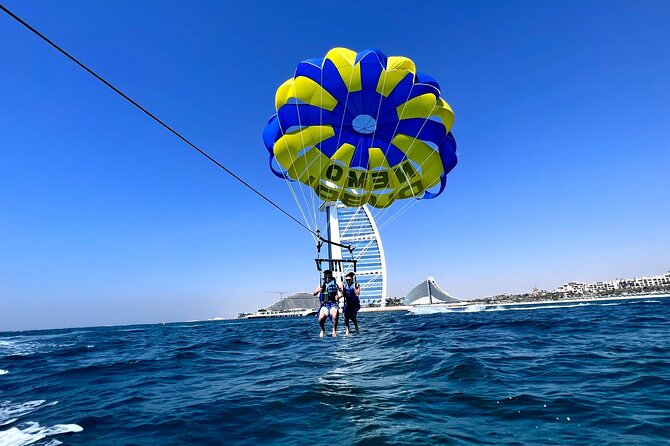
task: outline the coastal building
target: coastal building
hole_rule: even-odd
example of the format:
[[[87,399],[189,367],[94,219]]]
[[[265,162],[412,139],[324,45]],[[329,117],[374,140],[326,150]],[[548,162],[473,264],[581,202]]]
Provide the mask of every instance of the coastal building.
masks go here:
[[[428,278],[417,285],[404,297],[404,305],[413,305],[438,304],[460,302],[460,300],[455,298],[441,288],[437,284],[432,276],[429,276]]]
[[[285,297],[274,303],[266,308],[267,311],[284,311],[300,309],[310,309],[317,310],[320,305],[318,297],[313,296],[311,293],[303,292],[298,292],[298,293]]]
[[[649,277],[640,277],[632,279],[619,279],[619,288],[638,288],[653,287],[670,286],[670,271],[662,275]]]
[[[385,306],[386,302],[385,298],[387,294],[386,269],[385,257],[380,235],[376,224],[367,206],[355,208],[346,207],[339,202],[330,202],[325,204],[323,208],[328,216],[328,239],[336,243],[354,246],[353,257],[357,262],[356,277],[361,289],[360,298],[361,306]],[[347,250],[336,245],[328,244],[329,258],[334,259],[348,259],[352,257]],[[353,271],[353,267],[345,263],[343,269],[344,274]]]
[[[612,292],[616,290],[635,289],[640,290],[645,288],[658,287],[670,287],[670,271],[662,275],[649,277],[641,277],[630,279],[616,279],[612,281],[603,282],[601,281],[592,283],[570,282],[559,287],[554,291],[558,293],[574,295],[585,295]]]
[[[558,293],[569,294],[574,294],[583,292],[585,284],[580,282],[570,282],[563,285],[554,290],[554,291]]]

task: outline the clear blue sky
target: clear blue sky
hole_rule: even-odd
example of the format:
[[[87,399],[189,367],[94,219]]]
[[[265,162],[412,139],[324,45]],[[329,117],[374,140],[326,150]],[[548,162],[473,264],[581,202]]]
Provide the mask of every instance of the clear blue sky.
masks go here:
[[[444,96],[455,110],[459,164],[450,175],[446,192],[438,199],[418,204],[382,232],[389,271],[389,295],[401,296],[429,274],[455,296],[468,298],[540,288],[552,289],[570,280],[590,281],[659,274],[670,269],[670,50],[670,3],[662,1],[474,2],[327,2],[305,1],[272,2],[62,1],[2,0],[3,3],[295,214],[298,210],[283,183],[269,173],[261,133],[273,109],[274,92],[301,60],[324,55],[331,47],[344,46],[358,51],[371,47],[412,58],[420,69],[440,81]],[[305,291],[315,287],[314,246],[309,235],[9,18],[0,13],[0,330],[184,320],[229,316],[269,304],[278,298],[268,291]]]

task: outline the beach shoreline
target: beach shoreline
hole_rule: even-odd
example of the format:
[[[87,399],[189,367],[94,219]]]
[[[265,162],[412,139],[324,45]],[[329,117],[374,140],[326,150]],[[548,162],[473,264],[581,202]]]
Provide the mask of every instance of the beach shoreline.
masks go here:
[[[463,308],[481,305],[488,306],[497,306],[502,305],[507,306],[530,305],[543,305],[569,303],[583,303],[601,301],[613,301],[656,298],[670,298],[670,294],[647,294],[643,295],[603,297],[595,297],[575,298],[552,300],[531,301],[517,302],[492,302],[488,303],[479,301],[465,301],[454,303],[446,303],[436,304],[395,306],[377,307],[364,307],[359,310],[360,313],[370,313],[396,311],[411,311],[416,308],[428,308],[432,307],[453,308]]]

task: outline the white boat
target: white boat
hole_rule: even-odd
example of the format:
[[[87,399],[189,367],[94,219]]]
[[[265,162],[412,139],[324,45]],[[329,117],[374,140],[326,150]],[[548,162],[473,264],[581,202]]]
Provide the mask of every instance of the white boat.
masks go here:
[[[303,317],[316,315],[318,311],[312,309],[299,308],[301,309],[294,309],[278,311],[270,311],[262,309],[255,313],[242,313],[238,314],[238,318],[250,319],[269,318],[296,317]]]

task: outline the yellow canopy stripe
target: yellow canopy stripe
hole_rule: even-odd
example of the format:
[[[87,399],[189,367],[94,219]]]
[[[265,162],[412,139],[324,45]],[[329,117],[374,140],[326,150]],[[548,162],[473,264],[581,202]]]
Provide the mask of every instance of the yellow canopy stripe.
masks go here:
[[[438,182],[443,172],[443,168],[440,159],[439,153],[423,142],[407,135],[399,134],[393,139],[393,144],[404,152],[409,160],[413,161],[420,169],[419,173],[422,179],[423,184],[427,187],[431,187]]]
[[[399,119],[419,118],[424,119],[430,116],[436,107],[436,96],[430,93],[427,93],[411,99],[408,101],[400,105],[396,108]]]
[[[275,106],[277,110],[288,102],[291,98],[295,98],[305,103],[331,111],[337,106],[338,101],[320,85],[313,80],[303,76],[290,79],[285,82],[278,88],[275,98]]]
[[[301,129],[295,133],[285,134],[276,141],[274,148],[274,153],[277,161],[284,169],[288,170],[295,161],[299,152],[305,148],[311,147],[334,135],[334,131],[332,126],[312,126]]]
[[[333,62],[346,86],[347,86],[349,92],[361,91],[362,87],[360,64],[355,63],[356,52],[345,48],[334,48],[326,54],[325,58]]]
[[[403,57],[389,57],[387,61],[387,69],[382,71],[377,84],[376,91],[386,98],[393,90],[406,76],[410,75],[414,76],[416,73],[416,68],[414,63],[410,59]]]

